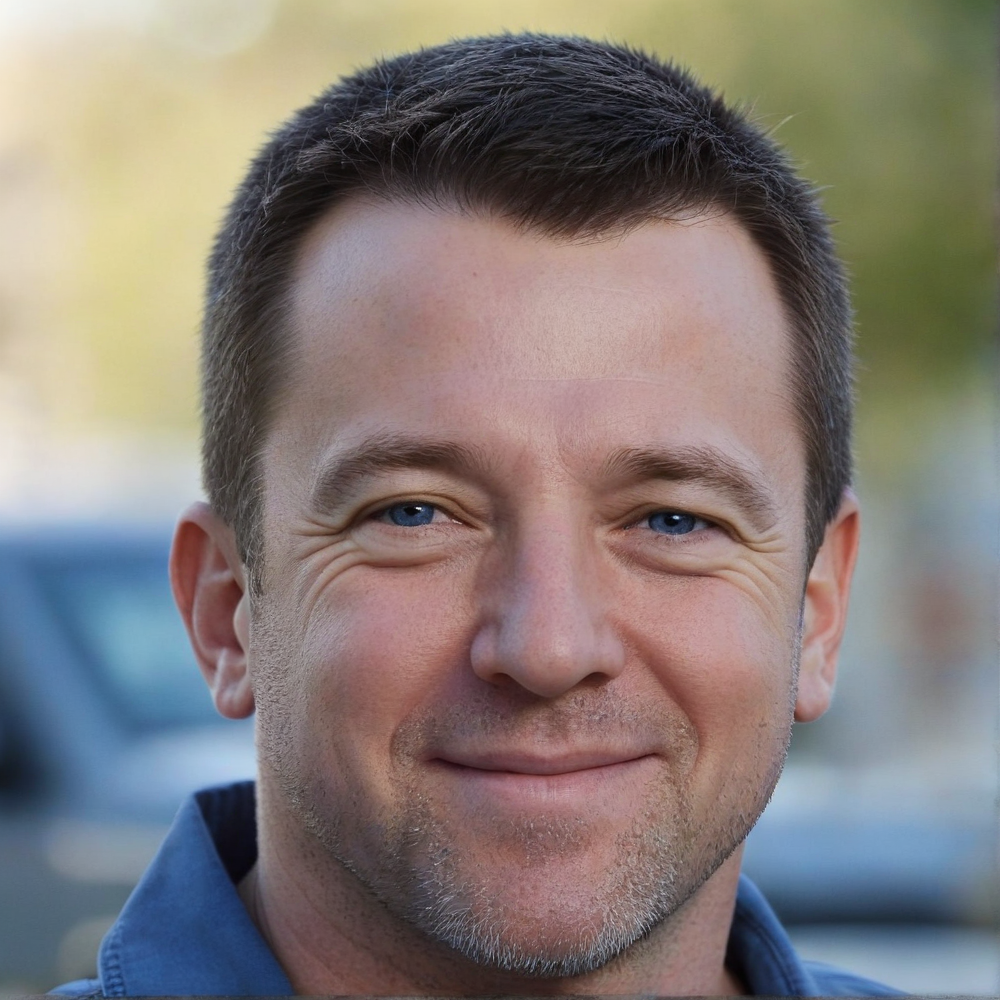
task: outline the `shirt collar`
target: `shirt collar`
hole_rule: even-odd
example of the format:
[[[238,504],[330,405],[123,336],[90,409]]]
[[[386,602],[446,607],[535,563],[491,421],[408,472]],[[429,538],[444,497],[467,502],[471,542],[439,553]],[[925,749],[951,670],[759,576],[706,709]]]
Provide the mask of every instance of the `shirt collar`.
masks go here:
[[[99,949],[99,975],[106,996],[214,995],[219,996],[292,995],[292,986],[252,921],[236,890],[236,884],[249,870],[256,858],[256,829],[252,781],[198,793],[181,807],[167,838]]]
[[[812,974],[799,957],[779,920],[756,885],[744,875],[740,875],[733,920],[727,947],[726,965],[740,977],[752,996],[818,996],[824,993]]]
[[[165,995],[268,996],[292,995],[291,984],[249,916],[235,888],[256,860],[256,829],[253,782],[244,782],[199,792],[183,805],[161,848],[101,946],[98,969],[105,996]],[[804,966],[766,900],[749,879],[741,875],[727,951],[727,963],[754,995],[816,996],[822,993],[810,971]]]

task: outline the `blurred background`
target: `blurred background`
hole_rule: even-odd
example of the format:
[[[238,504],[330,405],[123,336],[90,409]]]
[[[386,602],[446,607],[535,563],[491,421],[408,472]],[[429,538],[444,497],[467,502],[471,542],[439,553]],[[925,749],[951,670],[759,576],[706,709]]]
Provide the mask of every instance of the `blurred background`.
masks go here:
[[[820,187],[854,283],[859,352],[858,487],[865,513],[863,550],[835,708],[822,721],[796,729],[789,767],[747,849],[747,866],[782,915],[805,956],[835,961],[917,993],[1000,994],[996,915],[998,489],[996,451],[995,80],[996,12],[987,0],[327,0],[0,0],[0,993],[37,992],[93,971],[96,945],[153,852],[185,790],[253,771],[250,728],[216,720],[169,601],[164,564],[171,521],[198,488],[196,357],[203,260],[228,197],[265,132],[339,75],[379,55],[472,33],[530,29],[608,37],[668,55],[750,108]]]

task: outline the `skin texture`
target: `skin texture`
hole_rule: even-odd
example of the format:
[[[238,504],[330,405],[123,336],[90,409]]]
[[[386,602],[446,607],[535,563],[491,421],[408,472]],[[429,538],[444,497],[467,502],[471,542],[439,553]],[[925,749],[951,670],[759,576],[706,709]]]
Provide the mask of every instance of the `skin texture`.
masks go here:
[[[263,451],[265,561],[262,592],[250,600],[231,531],[203,504],[181,517],[171,565],[175,594],[219,711],[234,718],[258,712],[260,857],[240,892],[299,993],[737,993],[741,986],[723,966],[743,838],[766,803],[784,761],[791,721],[816,719],[829,704],[858,534],[857,504],[847,495],[807,578],[804,568],[804,451],[788,384],[788,327],[766,263],[742,229],[723,215],[648,224],[621,237],[564,242],[456,211],[353,200],[335,208],[314,228],[301,249],[292,302],[296,362]]]

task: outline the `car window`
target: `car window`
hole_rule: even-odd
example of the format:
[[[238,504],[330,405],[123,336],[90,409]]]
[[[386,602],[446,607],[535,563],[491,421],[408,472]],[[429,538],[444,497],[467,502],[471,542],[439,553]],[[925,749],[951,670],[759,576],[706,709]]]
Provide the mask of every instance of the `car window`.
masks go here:
[[[210,695],[194,661],[187,637],[171,596],[164,558],[111,552],[70,560],[35,564],[43,590],[85,666],[125,719],[138,728],[155,728],[218,721]]]

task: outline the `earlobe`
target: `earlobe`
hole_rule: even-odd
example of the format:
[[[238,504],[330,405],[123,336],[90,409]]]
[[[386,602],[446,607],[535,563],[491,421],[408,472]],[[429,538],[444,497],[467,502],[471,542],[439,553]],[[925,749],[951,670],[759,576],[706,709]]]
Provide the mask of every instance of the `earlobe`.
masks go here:
[[[801,654],[795,714],[796,721],[804,722],[817,720],[828,708],[832,697],[839,653],[845,627],[851,582],[859,541],[860,515],[857,499],[852,492],[846,491],[837,515],[829,525],[808,577],[805,590]]]
[[[210,688],[217,710],[226,718],[244,718],[254,711],[254,702],[248,667],[249,633],[249,602],[244,571],[232,529],[204,503],[195,503],[183,513],[176,528],[170,560],[170,578],[175,600],[186,627],[198,664]]]

